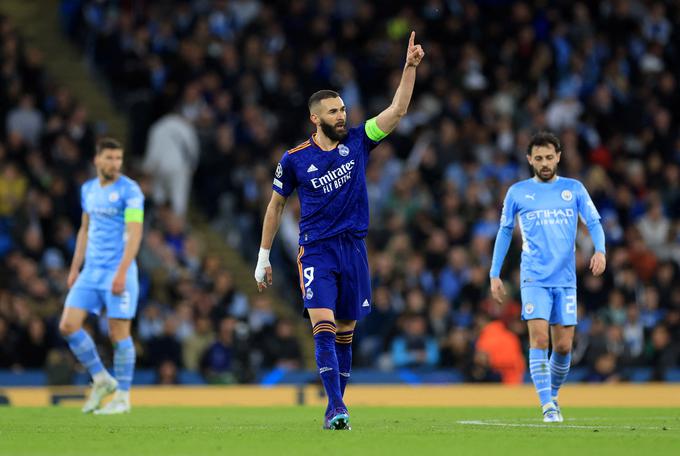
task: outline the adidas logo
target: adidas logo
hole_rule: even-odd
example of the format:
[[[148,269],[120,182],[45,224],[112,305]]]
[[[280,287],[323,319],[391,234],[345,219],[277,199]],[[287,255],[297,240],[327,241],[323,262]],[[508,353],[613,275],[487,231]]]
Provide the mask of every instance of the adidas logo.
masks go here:
[[[311,164],[307,170],[308,173],[318,171],[318,168],[313,164]]]
[[[365,299],[362,305],[362,307],[369,307],[370,305],[367,299]]]
[[[322,374],[325,372],[331,371],[334,369],[330,367],[322,367],[319,369],[319,373]]]

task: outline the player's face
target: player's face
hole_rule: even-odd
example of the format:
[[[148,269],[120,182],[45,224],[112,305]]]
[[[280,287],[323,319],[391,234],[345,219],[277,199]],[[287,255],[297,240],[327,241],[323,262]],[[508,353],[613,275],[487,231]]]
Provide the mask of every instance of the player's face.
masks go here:
[[[334,141],[341,141],[347,136],[346,117],[346,109],[341,97],[324,99],[320,101],[318,107],[312,115],[313,122],[319,126],[327,137]]]
[[[533,146],[531,155],[527,155],[528,162],[533,168],[535,176],[539,178],[542,181],[547,182],[552,180],[556,174],[558,164],[560,160],[560,153],[556,151],[553,145],[549,145],[547,146]]]
[[[114,181],[121,172],[123,160],[123,153],[122,149],[105,149],[95,156],[95,165],[98,175],[106,181]]]

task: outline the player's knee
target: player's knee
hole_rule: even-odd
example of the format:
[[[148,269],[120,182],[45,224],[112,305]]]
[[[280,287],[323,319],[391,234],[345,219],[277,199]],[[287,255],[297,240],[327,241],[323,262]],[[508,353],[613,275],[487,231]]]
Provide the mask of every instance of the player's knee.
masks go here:
[[[115,325],[111,325],[109,329],[110,331],[110,338],[111,342],[115,344],[117,342],[127,338],[130,336],[130,332],[129,328],[127,328]]]
[[[72,322],[66,320],[62,320],[59,324],[59,328],[60,334],[64,337],[66,337],[74,333],[80,329],[80,327],[76,324]]]
[[[549,345],[549,338],[547,334],[536,334],[532,336],[531,341],[531,348],[542,349],[548,349]]]
[[[554,347],[554,351],[562,355],[566,355],[567,354],[571,351],[572,346],[571,341],[559,341],[555,343]]]

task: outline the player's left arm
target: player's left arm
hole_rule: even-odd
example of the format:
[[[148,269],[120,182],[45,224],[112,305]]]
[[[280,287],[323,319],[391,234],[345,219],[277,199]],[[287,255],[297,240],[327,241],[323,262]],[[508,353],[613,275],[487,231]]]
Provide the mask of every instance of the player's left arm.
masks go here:
[[[379,141],[389,134],[396,127],[400,120],[407,112],[413,92],[416,76],[416,68],[424,57],[425,53],[421,46],[414,43],[415,39],[415,32],[412,30],[409,40],[405,65],[400,82],[390,106],[383,111],[376,117],[366,122],[366,132],[369,138],[374,141]]]
[[[112,292],[115,294],[121,294],[125,289],[126,278],[128,269],[136,257],[140,247],[143,233],[143,228],[144,210],[143,212],[144,196],[137,187],[126,201],[126,207],[124,211],[124,217],[126,228],[126,235],[127,239],[123,255],[116,272],[112,285]]]
[[[589,267],[594,276],[598,276],[602,274],[606,268],[606,257],[605,236],[603,228],[600,222],[600,216],[585,187],[581,183],[580,190],[578,193],[577,200],[579,215],[587,227],[595,248],[595,252],[591,258]]]

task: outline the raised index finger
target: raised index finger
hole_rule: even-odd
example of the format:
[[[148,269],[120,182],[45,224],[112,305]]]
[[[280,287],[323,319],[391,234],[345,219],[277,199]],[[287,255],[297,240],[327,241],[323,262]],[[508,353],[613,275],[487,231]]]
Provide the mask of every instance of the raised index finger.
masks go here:
[[[415,31],[412,31],[410,35],[409,42],[409,47],[413,47],[414,45],[415,35]]]

